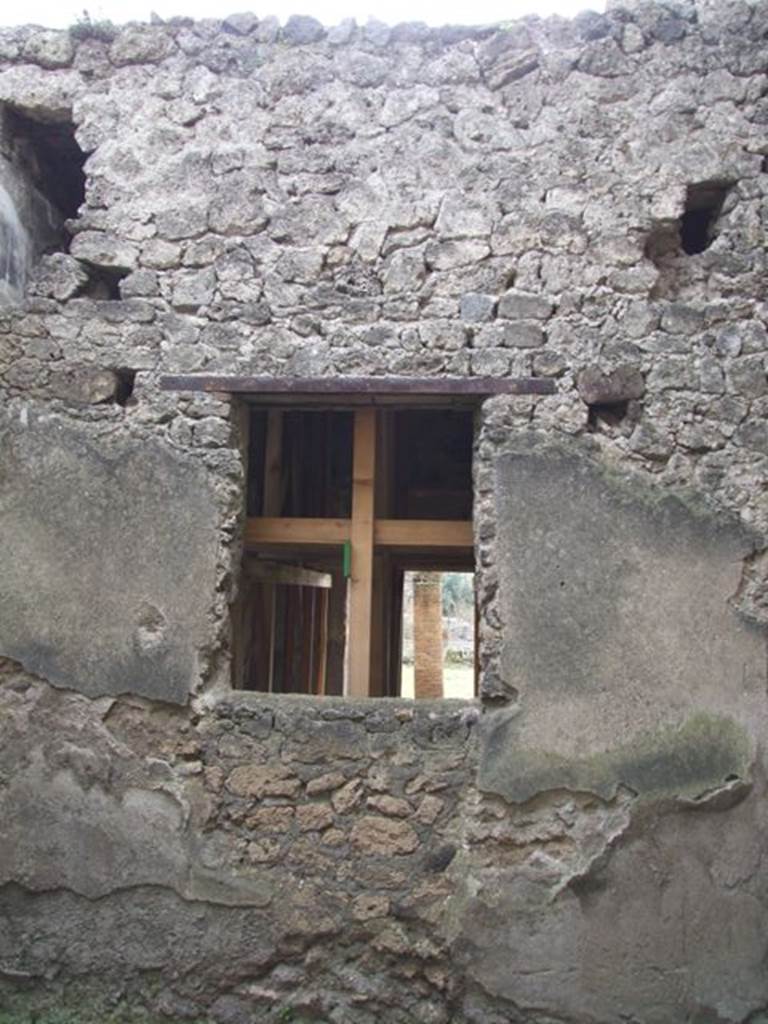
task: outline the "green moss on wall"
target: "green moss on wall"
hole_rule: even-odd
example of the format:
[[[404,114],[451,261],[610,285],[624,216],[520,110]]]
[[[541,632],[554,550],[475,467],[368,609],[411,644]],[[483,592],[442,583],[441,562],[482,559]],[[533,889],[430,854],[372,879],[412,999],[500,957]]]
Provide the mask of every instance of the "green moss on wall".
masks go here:
[[[498,716],[485,731],[480,758],[479,785],[482,790],[495,793],[515,802],[523,802],[544,791],[562,788],[595,793],[609,800],[622,784],[645,798],[677,797],[695,799],[735,778],[748,777],[753,754],[751,742],[744,729],[731,718],[699,712],[677,727],[670,726],[640,735],[628,743],[583,757],[568,758],[548,751],[531,749],[519,741],[516,719]]]

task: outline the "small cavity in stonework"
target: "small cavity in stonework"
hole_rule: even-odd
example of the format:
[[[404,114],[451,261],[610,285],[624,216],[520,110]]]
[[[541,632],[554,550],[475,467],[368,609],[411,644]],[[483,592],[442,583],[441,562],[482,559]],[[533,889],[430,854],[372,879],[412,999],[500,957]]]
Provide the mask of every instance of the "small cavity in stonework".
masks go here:
[[[76,217],[79,209],[85,199],[85,176],[84,167],[86,155],[80,148],[75,137],[75,127],[71,120],[37,119],[11,107],[6,107],[7,124],[15,146],[35,187],[42,194],[61,216],[62,221]]]
[[[119,405],[126,406],[132,397],[134,389],[136,374],[136,370],[124,368],[120,368],[114,371],[117,379],[117,384],[114,395],[114,402]]]
[[[617,426],[626,418],[629,407],[629,400],[609,403],[593,403],[588,406],[588,429],[593,430],[599,429],[601,423],[610,426]]]
[[[702,183],[704,184],[689,185],[687,189],[685,209],[680,220],[680,233],[681,247],[686,254],[693,255],[705,251],[711,244],[714,239],[714,229],[730,186],[716,183]]]
[[[77,293],[79,297],[85,297],[96,300],[117,300],[121,299],[120,286],[120,281],[129,275],[130,271],[125,269],[97,266],[81,261],[81,264],[88,273],[88,280]]]

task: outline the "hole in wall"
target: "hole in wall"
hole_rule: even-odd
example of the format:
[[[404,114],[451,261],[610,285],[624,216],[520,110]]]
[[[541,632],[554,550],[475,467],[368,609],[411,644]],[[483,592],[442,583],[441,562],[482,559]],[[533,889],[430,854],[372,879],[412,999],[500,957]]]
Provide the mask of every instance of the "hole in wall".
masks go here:
[[[75,137],[75,124],[70,120],[37,119],[9,106],[5,108],[7,129],[12,139],[15,152],[20,162],[26,170],[34,186],[60,214],[62,221],[76,217],[80,206],[84,202],[86,181],[84,169],[86,155],[80,148]]]
[[[763,155],[761,163],[761,173],[768,173],[768,155]]]
[[[714,239],[714,229],[730,186],[726,184],[712,183],[702,183],[688,186],[684,211],[680,220],[680,241],[682,250],[689,255],[701,253],[709,247]]]
[[[31,270],[42,255],[69,251],[70,237],[66,221],[76,216],[85,197],[85,154],[76,143],[74,123],[61,112],[37,111],[33,113],[0,103],[0,302],[16,302],[24,295]]]
[[[88,273],[88,280],[78,292],[78,296],[90,298],[96,300],[121,300],[120,281],[129,275],[131,271],[121,268],[103,267],[82,263]]]
[[[669,263],[682,254],[693,255],[703,252],[711,245],[716,236],[715,229],[731,184],[707,182],[687,186],[684,211],[678,219],[658,223],[648,235],[643,254],[660,269],[669,270]]]
[[[127,406],[132,397],[134,389],[137,371],[132,369],[124,368],[119,368],[114,371],[117,381],[117,383],[114,394],[114,402],[122,407]]]
[[[626,419],[629,408],[629,400],[609,403],[595,403],[588,405],[588,429],[593,431],[599,429],[601,424],[609,426],[617,426]]]

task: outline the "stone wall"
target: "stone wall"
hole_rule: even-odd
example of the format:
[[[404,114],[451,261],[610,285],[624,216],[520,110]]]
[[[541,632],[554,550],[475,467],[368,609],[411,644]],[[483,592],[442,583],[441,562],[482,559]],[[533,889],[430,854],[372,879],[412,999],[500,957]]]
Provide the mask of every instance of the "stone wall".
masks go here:
[[[472,736],[479,710],[453,702],[376,702],[241,695],[200,716],[134,699],[93,701],[33,683],[7,663],[4,677],[7,714],[4,730],[1,861],[4,875],[17,881],[3,890],[0,956],[4,965],[31,979],[77,977],[100,971],[105,986],[135,983],[139,972],[153,971],[162,981],[156,1004],[173,1015],[208,1012],[217,1020],[250,1020],[285,1006],[321,1019],[374,1021],[392,1012],[394,1019],[443,1020],[460,986],[448,959],[449,919],[457,863],[463,859],[466,810],[476,754]],[[59,725],[51,736],[51,716]]]
[[[218,21],[0,31],[0,104],[35,126],[73,126],[85,160],[86,196],[65,247],[57,230],[44,245],[22,197],[38,193],[3,135],[0,177],[36,263],[25,290],[5,289],[0,316],[0,764],[0,999],[6,1007],[124,1000],[172,1019],[465,1022],[752,1022],[767,1020],[765,806],[768,315],[764,294],[768,138],[765,109],[766,3],[623,0],[601,15],[527,20],[500,28],[336,27],[239,15]],[[241,408],[223,397],[163,392],[161,375],[202,372],[269,376],[544,376],[556,380],[555,395],[488,399],[477,412],[475,518],[482,700],[460,704],[262,698],[230,691],[230,605],[236,596],[244,509]],[[686,237],[691,222],[705,225],[697,246]]]

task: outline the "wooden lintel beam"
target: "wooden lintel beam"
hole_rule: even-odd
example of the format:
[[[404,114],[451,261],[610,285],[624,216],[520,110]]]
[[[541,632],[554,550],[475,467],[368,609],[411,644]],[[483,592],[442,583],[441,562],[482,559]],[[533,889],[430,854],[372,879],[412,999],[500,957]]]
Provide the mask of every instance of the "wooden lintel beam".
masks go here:
[[[428,378],[386,377],[278,378],[243,376],[214,376],[202,375],[163,375],[160,380],[161,389],[169,391],[201,392],[267,396],[285,396],[298,398],[309,395],[336,396],[369,396],[372,401],[378,397],[391,396],[416,397],[420,396],[478,396],[540,394],[553,394],[556,390],[555,382],[552,378],[530,377],[515,378],[495,377]]]
[[[473,528],[471,520],[411,520],[379,519],[375,525],[375,542],[378,546],[433,548],[473,548]]]
[[[249,517],[246,522],[244,541],[247,548],[270,544],[307,545],[340,545],[351,538],[351,521],[346,519],[284,517],[280,518],[268,517]]]
[[[332,585],[332,574],[307,568],[290,565],[285,563],[263,560],[255,558],[245,558],[245,570],[250,579],[274,583],[329,589]]]

